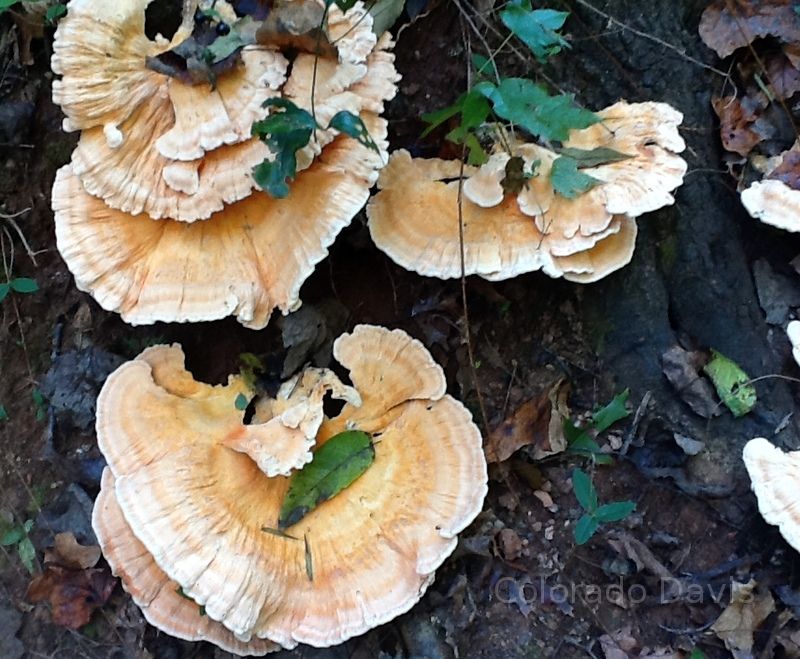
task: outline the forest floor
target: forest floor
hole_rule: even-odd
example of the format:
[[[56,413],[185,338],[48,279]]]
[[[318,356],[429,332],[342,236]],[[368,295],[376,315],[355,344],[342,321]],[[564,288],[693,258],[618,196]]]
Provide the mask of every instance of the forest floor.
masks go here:
[[[427,279],[402,270],[372,245],[362,213],[342,235],[302,289],[301,299],[333,337],[360,322],[403,328],[428,346],[447,374],[449,392],[469,405],[478,423],[514,436],[533,438],[543,400],[568,385],[570,416],[578,420],[628,388],[630,416],[596,439],[614,456],[613,464],[590,468],[585,459],[565,453],[536,462],[532,445],[491,466],[486,506],[421,602],[410,613],[340,647],[326,650],[303,648],[277,656],[390,658],[683,657],[699,647],[709,658],[731,656],[711,626],[730,602],[732,584],[756,582],[753,603],[771,615],[756,629],[741,626],[755,641],[754,656],[800,657],[800,562],[778,533],[760,518],[741,459],[742,445],[760,435],[785,448],[800,448],[795,406],[798,385],[777,378],[759,381],[756,410],[736,420],[721,406],[711,419],[696,414],[663,374],[663,355],[671,349],[719,350],[753,377],[775,374],[800,377],[784,329],[800,306],[800,279],[789,263],[800,251],[800,239],[758,223],[747,215],[722,161],[718,124],[709,99],[724,83],[716,56],[697,37],[702,0],[554,0],[548,5],[572,12],[566,27],[573,47],[542,68],[522,53],[504,56],[507,72],[552,80],[589,108],[601,108],[619,99],[666,101],[683,112],[689,171],[673,206],[640,219],[636,253],[630,265],[599,283],[583,286],[532,273],[506,282],[466,281],[477,378],[473,378],[465,345],[461,282]],[[61,131],[61,111],[51,103],[48,39],[33,42],[34,64],[20,63],[14,23],[5,16],[0,23],[0,197],[4,214],[13,214],[35,257],[35,264],[15,236],[14,274],[37,279],[39,292],[8,297],[0,306],[0,403],[8,418],[0,421],[0,514],[11,524],[31,520],[36,572],[56,532],[68,531],[91,545],[90,510],[103,464],[92,430],[93,399],[108,372],[152,343],[181,342],[195,377],[216,384],[238,369],[240,354],[283,355],[279,317],[258,333],[229,320],[195,325],[128,326],[79,291],[56,249],[49,195],[56,169],[68,162],[77,137]],[[31,577],[12,544],[0,553],[0,657],[154,657],[160,659],[228,656],[210,645],[177,641],[150,628],[119,585],[88,625],[75,632],[53,624],[48,606],[27,604],[25,594]],[[483,52],[482,40],[464,19],[457,1],[438,3],[401,32],[396,48],[401,90],[388,109],[391,146],[427,156],[444,154],[440,135],[423,142],[420,115],[449,105],[465,88],[468,51]],[[568,480],[575,465],[590,470],[601,501],[635,500],[637,511],[621,522],[605,526],[585,545],[576,545],[572,529],[581,512]],[[474,27],[495,47],[500,40],[478,20]]]

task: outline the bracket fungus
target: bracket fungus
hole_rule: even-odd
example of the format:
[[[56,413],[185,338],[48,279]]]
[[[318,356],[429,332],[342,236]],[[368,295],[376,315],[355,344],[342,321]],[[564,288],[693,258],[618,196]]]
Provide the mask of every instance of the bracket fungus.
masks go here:
[[[89,0],[73,0],[56,33],[52,68],[62,76],[54,85],[54,100],[64,107],[66,128],[83,130],[71,163],[58,172],[52,195],[58,248],[81,290],[91,293],[104,309],[119,312],[129,324],[215,320],[233,314],[249,328],[263,328],[275,307],[288,314],[300,305],[299,289],[338,234],[363,207],[387,155],[386,122],[379,115],[398,86],[390,35],[373,35],[372,18],[360,2],[344,13],[335,6],[329,8],[327,29],[336,42],[336,57],[319,59],[316,86],[311,83],[314,56],[299,54],[290,70],[289,61],[275,46],[256,44],[243,47],[239,64],[220,73],[215,83],[193,84],[147,67],[146,60],[170,49],[189,35],[195,2],[187,2],[183,25],[172,39],[149,40],[144,32],[145,10],[151,0],[125,0],[96,11]],[[276,98],[295,99],[299,106],[315,107],[325,116],[346,108],[362,121],[376,150],[333,129],[319,130],[317,139],[298,152],[299,169],[286,199],[275,199],[256,189],[252,168],[272,157],[268,146],[251,135],[252,124],[272,111],[263,104]],[[231,9],[222,1],[215,9]]]
[[[751,184],[741,192],[742,203],[751,216],[765,223],[790,232],[800,232],[800,143],[796,143],[791,148],[777,156],[763,160],[761,167],[764,171],[764,178]]]
[[[375,244],[401,266],[421,274],[446,279],[460,276],[459,215],[463,218],[465,272],[497,281],[540,269],[551,276],[589,284],[630,262],[635,245],[636,217],[675,202],[671,192],[681,184],[687,163],[678,154],[686,147],[677,130],[683,115],[663,102],[630,104],[623,101],[597,113],[602,121],[586,129],[572,130],[563,145],[565,150],[615,152],[625,157],[580,169],[599,182],[581,195],[558,194],[550,177],[560,154],[539,145],[510,142],[511,153],[497,152],[481,168],[467,167],[456,161],[412,159],[406,151],[395,151],[378,180],[379,193],[368,204],[369,227]],[[527,174],[518,191],[508,191],[503,184],[511,157],[522,159]],[[463,170],[464,179],[460,214],[457,184]]]
[[[334,357],[349,371],[353,388],[341,384],[331,372],[311,368],[283,387],[277,398],[257,405],[253,425],[245,425],[233,402],[246,385],[237,375],[224,387],[197,383],[184,367],[179,346],[150,348],[110,376],[98,400],[97,438],[110,467],[95,509],[95,527],[114,569],[154,624],[169,632],[152,592],[166,593],[175,585],[205,611],[209,624],[193,620],[190,631],[237,652],[264,638],[289,649],[301,643],[327,647],[388,621],[415,605],[433,580],[434,572],[455,547],[458,535],[480,512],[487,489],[487,473],[479,432],[466,408],[445,393],[445,375],[423,346],[402,331],[362,325],[334,342]],[[310,430],[318,447],[345,430],[361,430],[371,437],[376,459],[356,481],[312,510],[284,532],[275,531],[290,479],[261,470],[263,453],[271,453],[285,474],[303,464],[294,457],[305,450]],[[323,418],[320,392],[330,390],[348,401],[336,418]],[[272,444],[293,429],[295,454],[288,460],[282,444]],[[256,440],[258,451],[240,452],[251,444],[244,437]],[[182,606],[180,621],[192,611]],[[180,606],[172,597],[166,606]]]
[[[766,438],[755,438],[746,444],[743,451],[743,459],[751,480],[751,486],[757,498],[759,512],[769,524],[777,526],[785,540],[796,550],[800,552],[800,451],[785,452],[773,445]]]

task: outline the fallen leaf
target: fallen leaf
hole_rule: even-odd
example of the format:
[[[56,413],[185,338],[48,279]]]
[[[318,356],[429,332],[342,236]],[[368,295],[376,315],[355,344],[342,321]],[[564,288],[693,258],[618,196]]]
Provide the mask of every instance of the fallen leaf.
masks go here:
[[[274,47],[282,50],[288,48],[309,53],[316,53],[320,56],[338,58],[338,50],[328,39],[325,30],[326,8],[315,0],[294,0],[274,6],[256,32],[255,39],[259,45]]]
[[[299,471],[295,471],[291,478],[288,490],[279,514],[278,529],[283,530],[297,523],[308,513],[346,488],[362,475],[375,460],[375,450],[369,435],[361,431],[352,430],[340,433],[332,437],[315,451],[312,461]]]
[[[800,16],[795,12],[796,0],[715,0],[704,10],[699,27],[699,33],[704,43],[721,57],[727,57],[737,49],[748,45],[758,38],[773,36],[786,43],[800,43]]]
[[[56,534],[54,541],[54,548],[45,551],[44,560],[46,564],[52,564],[71,569],[78,570],[95,567],[101,556],[101,550],[99,546],[82,546],[71,532]]]
[[[755,146],[772,136],[774,129],[771,125],[762,119],[761,114],[763,108],[757,100],[747,96],[740,98],[731,96],[712,98],[712,106],[720,121],[720,132],[723,145],[726,150],[746,157]]]
[[[569,417],[569,409],[566,403],[570,388],[564,379],[560,379],[548,391],[526,401],[509,417],[491,432],[485,447],[486,459],[491,463],[503,462],[521,448],[527,446],[534,446],[534,458],[538,459],[565,451],[567,444],[563,429],[563,418]]]
[[[687,351],[675,344],[662,355],[662,371],[670,383],[675,389],[682,400],[697,414],[704,418],[716,417],[721,413],[716,404],[712,386],[700,376],[701,358],[700,353]]]
[[[775,96],[780,99],[788,99],[800,90],[800,71],[784,53],[777,53],[767,58],[765,65],[771,89]]]
[[[796,145],[784,152],[781,160],[777,167],[772,170],[767,178],[780,180],[792,189],[800,190],[800,148]]]
[[[754,642],[754,634],[761,624],[775,609],[774,601],[768,589],[756,589],[756,580],[751,580],[747,583],[733,583],[730,603],[711,628],[736,659],[751,659]]]
[[[117,581],[107,569],[98,569],[74,570],[52,565],[43,573],[32,580],[28,588],[26,599],[32,603],[48,601],[51,607],[53,623],[72,629],[77,629],[89,623],[94,611],[103,606],[110,596]]]
[[[712,349],[712,358],[704,368],[705,372],[713,382],[720,398],[733,415],[738,418],[752,411],[757,401],[757,393],[750,381],[750,377],[733,361],[720,353]]]

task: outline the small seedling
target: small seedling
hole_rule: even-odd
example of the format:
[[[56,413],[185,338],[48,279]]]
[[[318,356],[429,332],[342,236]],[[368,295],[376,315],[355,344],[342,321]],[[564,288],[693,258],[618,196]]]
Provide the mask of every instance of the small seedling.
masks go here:
[[[601,524],[617,522],[622,520],[635,510],[636,506],[635,502],[629,501],[614,502],[600,505],[597,494],[590,477],[583,470],[575,469],[572,475],[573,490],[580,505],[585,512],[578,521],[573,530],[576,543],[580,545],[585,544],[598,530]]]
[[[5,283],[0,284],[0,303],[12,292],[23,294],[30,294],[39,290],[38,284],[34,279],[21,277],[19,278],[11,278]]]
[[[31,575],[34,573],[34,563],[36,551],[30,539],[29,534],[33,527],[34,523],[32,519],[28,519],[22,524],[16,523],[0,522],[0,546],[5,547],[15,547],[20,560]]]
[[[564,432],[567,440],[569,453],[590,457],[597,464],[613,464],[612,456],[602,452],[600,445],[592,437],[608,430],[615,423],[630,416],[630,412],[626,407],[626,403],[630,395],[630,391],[626,389],[617,395],[606,405],[594,412],[586,428],[580,428],[570,419],[564,419]]]

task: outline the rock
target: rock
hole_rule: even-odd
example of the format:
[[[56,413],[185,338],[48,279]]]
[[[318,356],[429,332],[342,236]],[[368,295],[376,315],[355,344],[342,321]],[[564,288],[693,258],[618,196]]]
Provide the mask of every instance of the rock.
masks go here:
[[[59,422],[84,432],[91,431],[95,420],[96,399],[102,386],[109,374],[122,364],[123,359],[94,346],[77,350],[70,351],[56,357],[47,373],[42,380],[40,389],[55,411]]]

